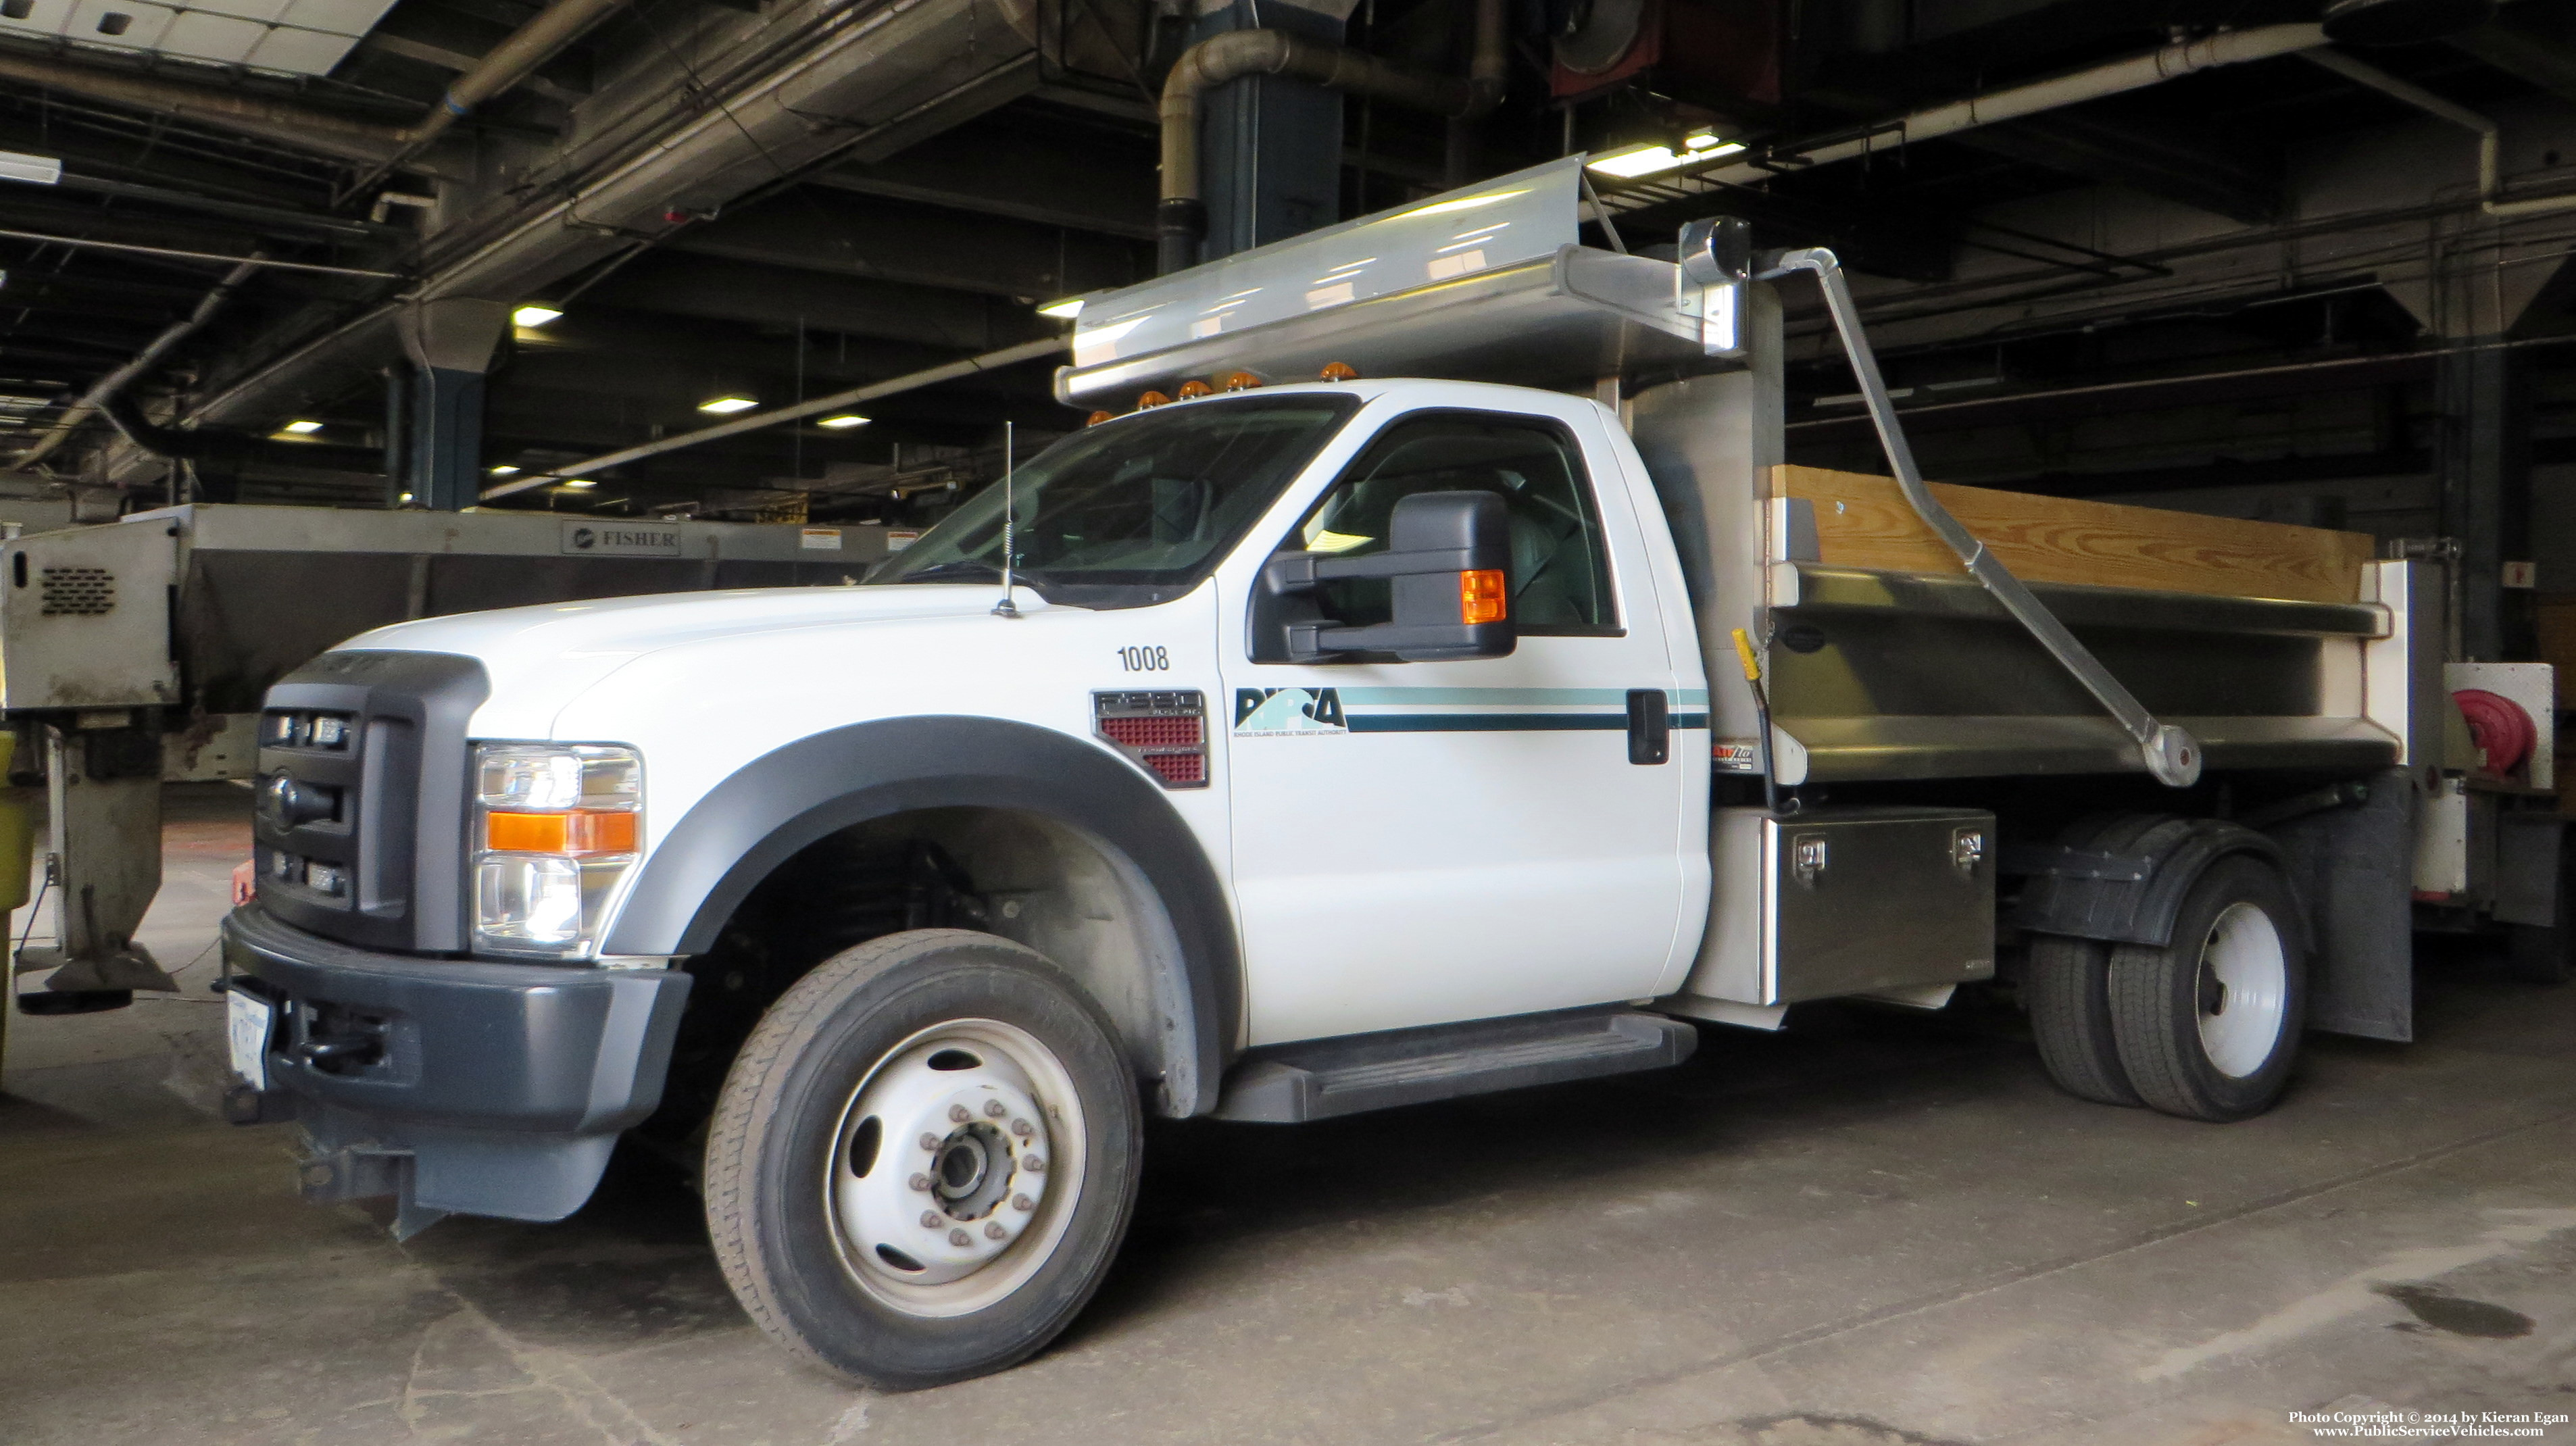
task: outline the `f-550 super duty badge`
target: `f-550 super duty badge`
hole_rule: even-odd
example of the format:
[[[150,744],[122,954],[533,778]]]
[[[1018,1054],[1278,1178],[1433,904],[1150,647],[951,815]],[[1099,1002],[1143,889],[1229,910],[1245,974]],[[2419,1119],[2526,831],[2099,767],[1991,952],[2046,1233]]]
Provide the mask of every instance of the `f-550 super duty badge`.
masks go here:
[[[1233,733],[1239,737],[1343,734],[1349,730],[1337,689],[1247,688],[1236,690]]]

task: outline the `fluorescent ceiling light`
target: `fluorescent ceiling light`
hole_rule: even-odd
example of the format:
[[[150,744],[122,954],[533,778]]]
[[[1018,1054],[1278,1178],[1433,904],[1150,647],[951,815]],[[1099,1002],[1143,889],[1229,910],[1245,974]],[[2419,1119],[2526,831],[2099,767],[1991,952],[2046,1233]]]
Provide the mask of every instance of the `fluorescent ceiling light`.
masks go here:
[[[736,395],[728,395],[700,403],[697,409],[703,412],[718,414],[730,414],[748,410],[758,405],[755,399]]]
[[[1072,319],[1078,317],[1085,304],[1085,299],[1078,296],[1059,299],[1042,304],[1037,308],[1038,314],[1061,319]]]
[[[489,474],[495,476],[511,476],[523,470],[515,465],[502,464],[494,466],[489,469]]]
[[[1746,148],[1741,142],[1719,142],[1715,136],[1703,132],[1689,136],[1681,153],[1664,146],[1637,146],[1603,155],[1587,162],[1587,168],[1596,172],[1625,179],[1632,179],[1742,152]]]
[[[286,423],[281,430],[286,433],[297,435],[309,435],[322,429],[323,424],[319,421],[307,420],[295,420]]]
[[[535,328],[544,326],[563,315],[562,310],[540,304],[528,304],[517,307],[511,315],[515,326],[523,328]]]
[[[568,479],[559,484],[562,488],[573,489],[588,489],[593,488],[597,485],[594,479]]]
[[[835,430],[852,428],[868,424],[872,420],[865,416],[854,414],[841,414],[821,419],[817,424],[821,427]]]
[[[0,179],[48,185],[59,183],[63,165],[59,159],[12,152],[0,151]]]

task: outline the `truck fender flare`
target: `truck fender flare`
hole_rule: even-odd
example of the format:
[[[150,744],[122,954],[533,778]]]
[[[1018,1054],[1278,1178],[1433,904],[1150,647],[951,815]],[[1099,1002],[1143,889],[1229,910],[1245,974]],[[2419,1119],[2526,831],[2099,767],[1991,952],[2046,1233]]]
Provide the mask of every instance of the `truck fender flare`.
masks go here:
[[[1177,992],[1193,1017],[1171,1022],[1193,1047],[1196,1088],[1173,1104],[1184,1113],[1212,1109],[1223,1068],[1237,1051],[1243,980],[1229,906],[1206,852],[1159,786],[1121,757],[1053,729],[983,717],[930,715],[859,723],[812,734],[748,762],[696,802],[648,857],[602,949],[608,954],[680,956],[705,952],[754,886],[800,850],[832,833],[879,818],[930,808],[983,807],[1046,815],[1094,836],[1120,852],[1142,874],[1168,919],[1187,977]]]
[[[2294,876],[2281,845],[2262,833],[2226,820],[2143,814],[2090,816],[2065,829],[2056,845],[2007,847],[2000,861],[2001,872],[2027,879],[2010,922],[2028,931],[2121,943],[2166,946],[2185,895],[2206,869],[2222,858],[2245,853],[2269,863],[2298,897]],[[2302,949],[2310,948],[2314,931],[2303,899],[2294,926]]]

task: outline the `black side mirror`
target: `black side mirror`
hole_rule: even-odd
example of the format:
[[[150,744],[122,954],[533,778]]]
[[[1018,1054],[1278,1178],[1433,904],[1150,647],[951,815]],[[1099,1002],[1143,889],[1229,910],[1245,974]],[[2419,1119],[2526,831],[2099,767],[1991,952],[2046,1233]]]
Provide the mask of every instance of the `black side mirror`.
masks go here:
[[[1390,519],[1388,551],[1351,559],[1317,552],[1283,553],[1269,560],[1255,586],[1251,622],[1253,660],[1261,662],[1325,662],[1344,654],[1390,653],[1407,662],[1499,657],[1513,653],[1518,635],[1509,611],[1509,522],[1503,499],[1482,491],[1420,493],[1397,502]],[[1313,595],[1321,582],[1380,577],[1391,581],[1391,622],[1355,628],[1322,620]]]

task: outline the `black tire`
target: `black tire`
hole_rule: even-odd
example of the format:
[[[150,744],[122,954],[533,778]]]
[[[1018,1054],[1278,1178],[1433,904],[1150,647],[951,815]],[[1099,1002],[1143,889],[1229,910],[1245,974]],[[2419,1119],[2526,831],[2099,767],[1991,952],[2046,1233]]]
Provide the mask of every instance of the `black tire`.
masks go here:
[[[901,932],[842,951],[797,982],[763,1015],[729,1072],[707,1141],[704,1188],[710,1236],[723,1274],[746,1311],[768,1335],[806,1362],[857,1383],[895,1391],[936,1385],[1004,1369],[1041,1349],[1071,1321],[1099,1286],[1128,1226],[1141,1164],[1139,1089],[1106,1015],[1069,977],[1035,952],[992,935],[947,929]],[[922,1270],[908,1255],[851,1239],[844,1189],[882,1202],[896,1189],[948,1188],[934,1176],[969,1130],[991,1161],[995,1193],[974,1213],[935,1222],[960,1247],[1001,1252],[954,1283],[915,1286],[867,1253]],[[936,1116],[959,1121],[945,1143],[907,1166],[901,1153],[933,1138],[901,1122],[934,1118],[887,1108],[894,1125],[849,1119],[888,1080],[923,1079],[927,1070],[959,1070],[951,1034],[980,1029],[1022,1081],[1041,1118],[1028,1152],[1000,1129],[1021,1107]],[[927,1314],[933,1296],[962,1286],[955,1314]],[[1081,1168],[1048,1174],[1038,1147],[1061,1163],[1078,1146]],[[1025,1229],[1024,1234],[987,1248],[980,1229]],[[967,1207],[924,1193],[907,1204]]]
[[[2135,1107],[2144,1104],[2121,1062],[2112,1019],[2109,988],[2109,946],[2098,941],[2039,934],[2030,944],[2023,987],[2033,1033],[2045,1071],[2061,1089],[2079,1098],[2108,1105]]]
[[[2306,1001],[2306,962],[2297,908],[2285,880],[2262,860],[2235,854],[2212,863],[2185,895],[2168,946],[2119,945],[2112,952],[2109,971],[2111,1014],[2121,1060],[2132,1086],[2150,1107],[2172,1115],[2211,1122],[2239,1121],[2264,1112],[2281,1096],[2295,1062]],[[2212,990],[2228,960],[2255,959],[2250,980]],[[2262,936],[2256,917],[2277,946],[2277,975],[2263,962]],[[2239,1010],[2235,1020],[2220,1024],[2231,1004]]]

